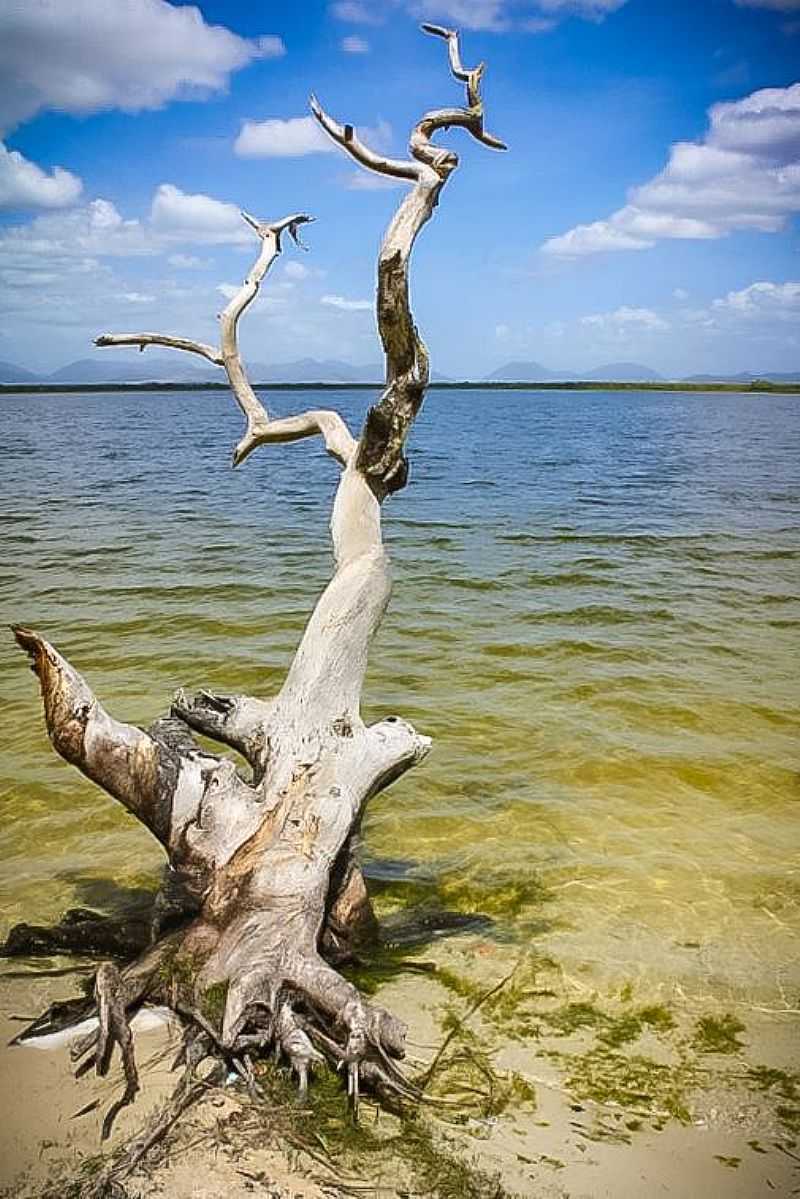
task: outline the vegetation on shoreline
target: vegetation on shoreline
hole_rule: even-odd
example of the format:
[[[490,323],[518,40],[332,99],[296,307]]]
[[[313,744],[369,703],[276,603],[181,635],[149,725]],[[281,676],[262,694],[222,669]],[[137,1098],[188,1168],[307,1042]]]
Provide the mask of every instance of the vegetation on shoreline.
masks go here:
[[[800,394],[800,383],[775,383],[757,378],[749,383],[658,381],[628,382],[603,381],[487,382],[460,381],[434,382],[429,384],[428,390],[527,391],[590,391],[708,393]],[[227,382],[155,382],[125,383],[0,384],[0,394],[50,394],[166,391],[171,392],[229,391]],[[303,383],[275,382],[254,384],[255,389],[277,391],[374,391],[381,383],[308,381]]]

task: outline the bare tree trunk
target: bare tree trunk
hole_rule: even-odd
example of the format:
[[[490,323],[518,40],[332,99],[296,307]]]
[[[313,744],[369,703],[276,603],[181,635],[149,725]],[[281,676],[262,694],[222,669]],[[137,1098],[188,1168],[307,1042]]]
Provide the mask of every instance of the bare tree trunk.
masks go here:
[[[365,803],[426,756],[431,742],[396,715],[368,727],[361,718],[360,701],[370,643],[385,611],[391,591],[389,561],[381,536],[381,503],[408,478],[404,445],[428,383],[428,358],[410,311],[408,273],[411,250],[459,159],[429,140],[436,130],[459,125],[489,146],[503,146],[484,132],[479,85],[483,67],[468,72],[461,65],[457,33],[426,25],[425,30],[448,41],[452,73],[466,84],[468,107],[442,110],[425,115],[411,134],[409,160],[390,160],[369,151],[350,127],[337,124],[312,97],[312,111],[323,129],[362,166],[412,183],[385,235],[378,264],[377,320],[386,356],[386,387],[357,441],[336,412],[317,410],[278,420],[271,419],[248,382],[237,344],[237,324],[280,250],[284,232],[294,237],[310,217],[299,213],[272,223],[243,216],[260,240],[259,258],[221,317],[221,348],[152,333],[111,334],[96,338],[99,346],[157,344],[199,354],[224,368],[247,423],[233,458],[236,465],[259,445],[319,435],[342,470],[330,520],[336,570],[313,610],[281,691],[271,699],[178,692],[169,714],[144,732],[109,716],[78,672],[41,636],[22,627],[14,630],[40,681],[48,732],[56,751],[140,818],[164,846],[168,860],[167,880],[158,898],[152,948],[123,971],[104,964],[95,981],[99,1026],[76,1050],[104,1072],[115,1042],[123,1053],[127,1084],[123,1102],[132,1100],[138,1086],[126,1013],[145,1000],[168,1004],[204,1030],[207,1044],[225,1057],[272,1046],[294,1066],[302,1090],[320,1051],[348,1070],[348,1090],[356,1103],[360,1083],[409,1092],[392,1060],[402,1057],[405,1027],[389,1013],[369,1003],[333,967],[375,924],[355,850]],[[250,765],[250,777],[244,779],[231,759],[209,753],[192,736],[193,730],[238,750]],[[179,927],[162,937],[161,925],[177,916]]]

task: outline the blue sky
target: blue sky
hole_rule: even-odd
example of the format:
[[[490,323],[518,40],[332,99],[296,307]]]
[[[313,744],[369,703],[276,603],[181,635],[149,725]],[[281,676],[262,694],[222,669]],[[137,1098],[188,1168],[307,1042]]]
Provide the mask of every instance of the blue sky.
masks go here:
[[[443,138],[462,158],[417,246],[413,271],[414,308],[437,370],[453,377],[480,377],[507,360],[534,359],[553,369],[587,369],[603,363],[633,359],[673,376],[702,371],[800,370],[800,83],[800,0],[311,0],[293,5],[255,0],[182,6],[161,0],[0,0],[0,358],[42,372],[92,352],[90,339],[102,331],[156,330],[215,340],[215,316],[245,272],[253,243],[237,208],[271,219],[299,209],[315,214],[307,255],[288,247],[242,327],[243,352],[253,361],[278,363],[306,357],[378,362],[372,302],[376,247],[401,191],[375,183],[321,138],[306,117],[311,89],[335,117],[357,124],[376,147],[402,155],[409,130],[425,109],[460,102],[440,43],[419,33],[420,18],[460,27],[465,62],[484,59],[487,127],[510,144],[508,154],[493,153],[456,130]]]

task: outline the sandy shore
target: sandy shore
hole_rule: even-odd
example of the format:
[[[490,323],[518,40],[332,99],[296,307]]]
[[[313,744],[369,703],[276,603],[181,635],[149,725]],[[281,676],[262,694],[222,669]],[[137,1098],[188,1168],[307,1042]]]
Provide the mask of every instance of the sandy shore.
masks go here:
[[[585,1028],[534,1039],[498,1038],[491,1021],[477,1017],[463,1035],[490,1046],[498,1077],[519,1077],[532,1087],[536,1098],[488,1117],[470,1113],[466,1102],[461,1123],[454,1124],[450,1112],[426,1118],[452,1151],[501,1176],[508,1194],[576,1199],[639,1199],[646,1194],[695,1199],[702,1194],[747,1199],[762,1195],[789,1196],[800,1183],[800,1157],[778,1114],[780,1096],[753,1085],[752,1069],[783,1071],[796,1056],[795,1018],[762,1016],[750,1021],[736,1054],[705,1054],[693,1077],[685,1123],[659,1111],[660,1097],[588,1099],[575,1063],[593,1059]],[[2,979],[0,1075],[3,1115],[0,1127],[0,1194],[20,1197],[40,1194],[45,1183],[71,1177],[101,1152],[100,1131],[103,1114],[120,1090],[118,1069],[106,1080],[72,1078],[67,1049],[9,1048],[7,1042],[21,1026],[12,1016],[34,1016],[51,1000],[75,993],[75,979],[69,976],[8,978],[19,964]],[[247,1097],[222,1089],[187,1114],[154,1163],[129,1181],[130,1195],[168,1195],[176,1199],[269,1195],[276,1199],[311,1199],[341,1193],[325,1163],[255,1134],[246,1119]],[[121,1112],[109,1147],[113,1149],[131,1136],[174,1087],[177,1076],[169,1070],[177,1045],[177,1028],[164,1023],[136,1033],[143,1092],[133,1106]],[[417,975],[399,975],[382,990],[383,999],[409,1022],[411,1053],[425,1059],[442,1039],[441,1017],[454,998],[446,987]],[[362,1195],[426,1194],[406,1189],[389,1157],[368,1174],[353,1167],[348,1175]],[[646,1029],[630,1051],[632,1061],[660,1062],[666,1071],[676,1043]],[[463,938],[436,947],[436,960],[442,970],[465,969],[478,960],[473,939]],[[458,1098],[462,1084],[445,1076],[439,1092]]]

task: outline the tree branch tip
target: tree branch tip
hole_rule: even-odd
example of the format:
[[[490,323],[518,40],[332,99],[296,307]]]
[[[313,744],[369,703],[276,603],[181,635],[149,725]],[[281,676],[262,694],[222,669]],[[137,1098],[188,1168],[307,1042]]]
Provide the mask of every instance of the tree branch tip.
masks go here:
[[[448,39],[453,36],[457,36],[457,31],[448,29],[431,23],[423,23],[420,27],[423,32],[445,39]]]
[[[42,646],[42,640],[37,633],[24,626],[12,625],[8,627],[10,628],[19,647],[30,656],[33,657]]]

